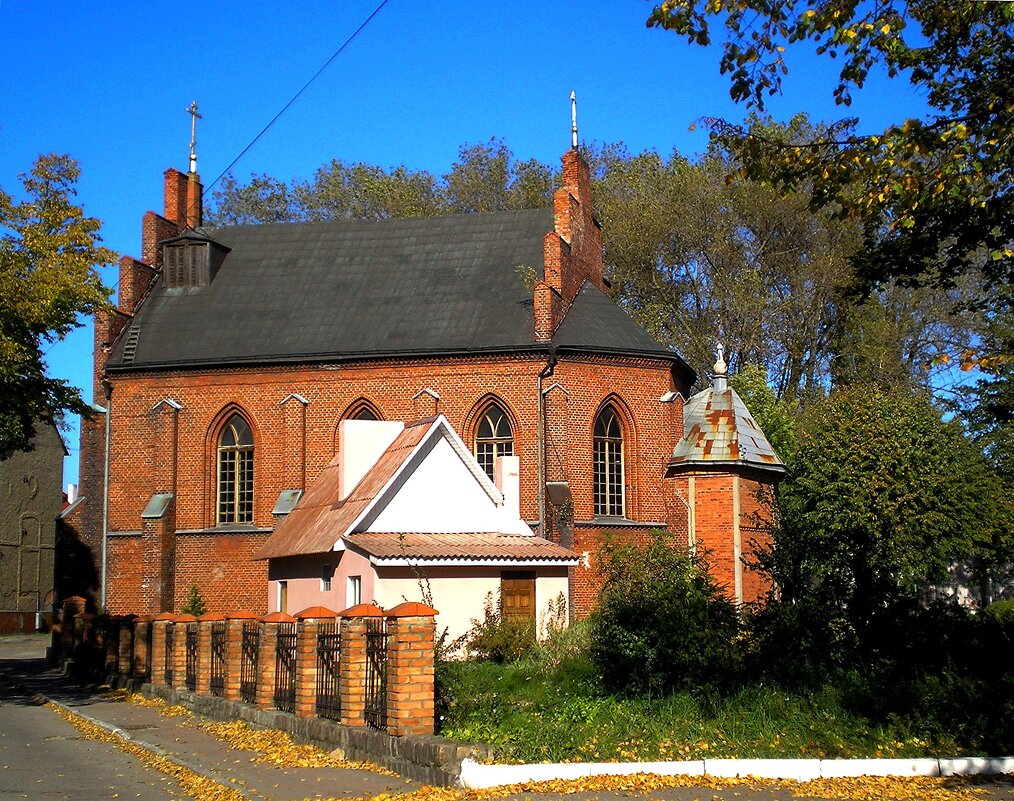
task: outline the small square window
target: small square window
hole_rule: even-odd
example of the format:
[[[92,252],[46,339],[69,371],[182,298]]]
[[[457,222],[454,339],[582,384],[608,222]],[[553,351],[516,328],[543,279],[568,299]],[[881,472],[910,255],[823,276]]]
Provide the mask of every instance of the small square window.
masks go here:
[[[347,578],[346,597],[346,608],[354,606],[361,603],[361,576],[350,576]]]
[[[329,592],[332,588],[332,577],[333,573],[331,564],[323,564],[321,571],[321,579],[320,588],[322,592]]]

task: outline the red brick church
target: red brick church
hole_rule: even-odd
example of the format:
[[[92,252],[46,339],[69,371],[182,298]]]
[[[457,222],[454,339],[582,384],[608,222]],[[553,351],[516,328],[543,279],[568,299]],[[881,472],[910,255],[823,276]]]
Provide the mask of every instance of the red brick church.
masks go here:
[[[706,549],[718,579],[736,599],[749,602],[765,590],[741,559],[764,537],[762,496],[784,469],[719,368],[714,385],[690,398],[696,374],[677,354],[656,342],[610,299],[603,271],[601,232],[592,208],[588,166],[575,148],[564,154],[562,180],[552,208],[423,219],[235,226],[213,229],[202,227],[201,186],[196,172],[165,171],[164,212],[143,215],[141,258],[120,261],[118,307],[96,320],[94,355],[96,416],[82,425],[80,502],[64,516],[65,536],[79,540],[92,555],[97,576],[106,551],[106,603],[111,612],[177,611],[195,584],[212,611],[267,609],[267,565],[254,559],[276,526],[336,455],[339,423],[348,418],[410,421],[443,414],[491,477],[497,455],[519,456],[521,516],[537,534],[580,554],[580,563],[569,568],[570,605],[577,616],[594,609],[601,581],[594,557],[606,534],[642,542],[653,529],[668,528],[686,546]],[[503,582],[525,581],[523,566],[505,561]],[[67,586],[63,591],[101,594],[98,587]]]

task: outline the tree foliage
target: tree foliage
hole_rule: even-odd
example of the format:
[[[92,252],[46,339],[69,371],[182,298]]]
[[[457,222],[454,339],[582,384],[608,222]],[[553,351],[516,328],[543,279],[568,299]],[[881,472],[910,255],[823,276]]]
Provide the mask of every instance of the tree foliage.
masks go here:
[[[967,440],[957,422],[944,422],[938,410],[922,395],[899,392],[888,393],[874,387],[855,385],[834,390],[827,398],[811,405],[803,415],[797,448],[788,465],[790,476],[779,489],[780,520],[775,532],[775,547],[766,560],[786,601],[816,597],[823,606],[846,609],[852,620],[862,622],[873,610],[901,597],[911,597],[927,584],[944,579],[953,562],[991,563],[1010,554],[1010,504],[997,477]]]
[[[969,271],[981,271],[988,285],[1008,284],[1014,275],[1014,206],[1011,192],[1014,163],[1014,10],[1009,3],[941,3],[934,0],[891,0],[861,4],[846,0],[797,0],[774,4],[756,0],[666,0],[654,8],[647,25],[667,28],[702,46],[712,43],[713,27],[725,28],[721,71],[730,75],[732,99],[763,108],[764,98],[779,91],[791,45],[816,44],[818,54],[840,59],[841,66],[834,94],[837,103],[849,105],[852,91],[863,86],[872,68],[884,68],[891,77],[904,75],[933,109],[928,119],[905,119],[875,135],[858,135],[855,120],[844,120],[819,138],[798,137],[792,131],[758,132],[713,119],[713,136],[742,157],[744,175],[766,179],[783,188],[809,187],[812,206],[861,219],[874,238],[857,256],[862,272],[871,282],[894,276],[944,284]]]
[[[30,172],[21,175],[25,198],[19,202],[0,188],[0,374],[3,382],[0,397],[0,452],[30,449],[36,422],[57,423],[64,411],[88,413],[79,391],[66,381],[46,376],[44,345],[55,342],[80,325],[79,316],[106,308],[109,292],[102,284],[97,267],[115,262],[115,253],[100,246],[99,221],[84,215],[83,210],[72,202],[80,168],[68,155],[40,155]]]

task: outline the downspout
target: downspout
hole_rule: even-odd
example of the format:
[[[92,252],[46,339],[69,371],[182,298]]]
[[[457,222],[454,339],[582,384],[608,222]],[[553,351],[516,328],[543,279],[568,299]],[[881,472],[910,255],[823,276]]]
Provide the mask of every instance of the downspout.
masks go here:
[[[102,537],[101,558],[101,610],[105,613],[107,605],[108,537],[109,527],[109,491],[110,469],[111,417],[111,406],[112,384],[107,380],[103,380],[102,385],[105,391],[105,424],[104,441],[105,442],[103,476]]]
[[[539,530],[539,537],[546,538],[545,519],[545,469],[544,460],[545,446],[544,442],[545,420],[545,409],[543,389],[543,381],[554,374],[557,361],[555,345],[550,344],[546,364],[538,375],[538,419],[537,432],[538,454],[538,471],[537,486]]]

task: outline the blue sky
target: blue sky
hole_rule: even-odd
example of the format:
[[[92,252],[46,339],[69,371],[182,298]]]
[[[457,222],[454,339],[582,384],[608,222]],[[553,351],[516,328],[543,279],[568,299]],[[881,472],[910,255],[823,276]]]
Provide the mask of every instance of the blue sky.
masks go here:
[[[462,144],[502,137],[519,158],[554,163],[570,143],[570,90],[576,91],[581,140],[625,142],[632,151],[677,149],[690,156],[706,147],[706,131],[689,127],[704,115],[741,120],[748,110],[730,103],[727,80],[718,73],[719,48],[692,47],[672,33],[644,27],[651,3],[597,0],[490,4],[390,0],[371,23],[232,170],[240,180],[263,172],[282,179],[307,176],[331,158],[446,172]],[[0,0],[0,24],[6,43],[0,54],[0,186],[17,196],[18,178],[41,152],[70,153],[82,167],[78,198],[88,215],[102,219],[104,244],[122,254],[139,256],[141,215],[148,209],[161,211],[162,172],[170,165],[186,171],[190,129],[186,107],[196,98],[203,116],[198,129],[199,172],[207,187],[376,7],[380,1],[212,2],[201,7],[150,3]],[[902,117],[923,115],[925,106],[905,83],[875,76],[848,111],[834,106],[831,94],[836,64],[790,48],[784,96],[772,99],[768,111],[781,120],[803,110],[819,121],[858,115],[862,129],[873,132]],[[50,373],[91,391],[91,329],[85,326],[46,354]],[[65,482],[77,480],[77,427],[64,434],[71,454],[65,465]],[[108,268],[103,277],[112,286],[115,271]]]

